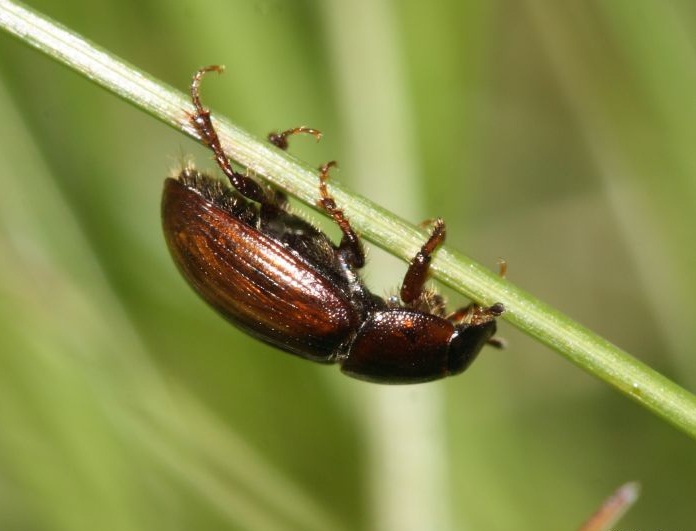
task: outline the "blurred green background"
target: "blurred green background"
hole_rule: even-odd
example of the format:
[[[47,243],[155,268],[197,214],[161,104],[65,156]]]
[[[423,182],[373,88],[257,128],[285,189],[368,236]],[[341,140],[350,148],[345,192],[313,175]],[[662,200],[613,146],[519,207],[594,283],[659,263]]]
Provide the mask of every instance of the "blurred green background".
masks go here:
[[[527,530],[576,528],[616,486],[628,480],[640,480],[644,495],[617,529],[686,529],[696,521],[696,457],[694,441],[506,324],[500,327],[510,346],[504,351],[485,350],[470,372],[447,381],[412,387],[381,387],[347,379],[336,369],[315,365],[267,348],[229,326],[196,297],[175,270],[164,245],[158,216],[162,181],[191,152],[199,166],[213,168],[209,154],[188,139],[5,34],[0,34],[0,526],[9,530],[83,530],[230,529]],[[457,0],[328,2],[265,0],[138,1],[34,0],[30,5],[161,80],[186,91],[192,71],[208,63],[226,64],[226,75],[205,81],[204,98],[210,107],[261,138],[270,130],[306,124],[323,130],[323,141],[295,140],[291,151],[314,165],[335,158],[342,168],[333,177],[414,222],[439,215],[448,221],[448,243],[494,269],[501,255],[510,263],[507,278],[581,322],[687,388],[696,389],[694,298],[696,291],[696,6],[685,0],[626,0],[571,2]],[[396,288],[406,267],[373,248],[365,276],[379,294]],[[466,302],[452,294],[452,306]]]

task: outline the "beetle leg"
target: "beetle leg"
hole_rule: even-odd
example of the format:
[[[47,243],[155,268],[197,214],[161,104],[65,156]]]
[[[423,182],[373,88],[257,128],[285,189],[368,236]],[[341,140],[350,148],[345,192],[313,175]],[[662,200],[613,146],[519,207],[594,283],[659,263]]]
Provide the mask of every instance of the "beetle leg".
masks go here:
[[[283,150],[287,150],[288,146],[288,137],[297,134],[304,133],[313,135],[318,143],[323,134],[318,130],[308,127],[302,126],[277,133],[279,132],[273,132],[268,135],[268,140],[277,147]]]
[[[446,318],[453,322],[462,322],[479,323],[483,320],[489,320],[497,317],[503,314],[505,310],[503,303],[497,303],[487,308],[481,307],[474,303],[450,313]],[[495,337],[488,339],[487,344],[493,347],[501,349],[506,348],[506,340]],[[499,274],[500,278],[505,278],[507,271],[507,261],[502,258],[498,258]]]
[[[458,323],[468,321],[473,313],[476,305],[472,303],[464,307],[458,309],[446,316],[447,320]]]
[[[487,339],[486,344],[490,346],[501,350],[506,348],[507,344],[506,340],[502,338],[494,337]]]
[[[437,218],[434,223],[431,235],[410,263],[407,271],[403,280],[400,294],[403,302],[410,305],[416,303],[423,293],[423,289],[428,275],[432,254],[445,239],[446,233],[445,223],[441,218]]]
[[[478,324],[484,321],[490,320],[503,314],[505,310],[503,303],[496,303],[489,307],[483,307],[473,303],[472,303],[453,312],[446,317],[448,320],[456,322],[469,322],[473,324]]]
[[[365,260],[364,250],[360,239],[341,209],[337,206],[335,201],[328,191],[326,183],[329,177],[329,172],[331,168],[337,166],[336,161],[330,161],[320,167],[319,183],[320,197],[318,204],[330,216],[339,227],[343,235],[339,247],[339,251],[353,267],[360,268],[364,266]]]
[[[456,323],[461,323],[463,322],[474,325],[492,320],[504,313],[505,309],[503,303],[496,303],[489,307],[482,307],[474,303],[468,305],[453,312],[445,318]],[[503,349],[506,347],[506,342],[503,338],[493,337],[488,339],[486,343],[494,348]]]
[[[304,126],[302,126],[279,132],[272,132],[268,134],[268,140],[277,147],[283,150],[288,150],[288,137],[298,134],[310,134],[315,137],[317,143],[322,137],[322,132],[316,129]],[[274,202],[281,207],[287,206],[287,195],[279,190],[275,189],[273,190],[274,198]]]
[[[213,151],[215,159],[219,167],[228,178],[233,186],[246,198],[264,204],[272,202],[258,182],[234,170],[225,154],[216,131],[212,124],[209,109],[203,107],[200,100],[200,84],[203,77],[207,72],[214,71],[220,73],[225,69],[218,65],[212,65],[200,69],[195,73],[190,86],[192,101],[196,111],[190,118],[193,125],[199,134],[203,143]]]
[[[286,210],[288,206],[288,197],[285,192],[278,189],[272,188],[270,192],[272,196],[272,204],[282,211]]]

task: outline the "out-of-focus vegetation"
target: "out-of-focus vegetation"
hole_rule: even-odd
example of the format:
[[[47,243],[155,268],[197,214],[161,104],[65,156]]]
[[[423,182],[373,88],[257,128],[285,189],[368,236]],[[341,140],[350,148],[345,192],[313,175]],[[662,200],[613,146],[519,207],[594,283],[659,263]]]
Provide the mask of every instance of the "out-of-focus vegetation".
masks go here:
[[[695,442],[510,327],[500,326],[510,348],[486,351],[468,373],[447,381],[409,388],[375,387],[267,348],[227,325],[190,291],[171,263],[161,235],[158,206],[163,178],[191,152],[200,166],[213,167],[209,154],[190,141],[3,33],[0,39],[0,528],[33,530],[280,529],[573,529],[621,482],[640,480],[643,497],[620,524],[627,529],[683,529],[694,521]],[[687,388],[696,389],[694,309],[696,250],[696,9],[684,1],[543,2],[539,1],[335,2],[228,1],[36,2],[30,5],[164,81],[185,90],[191,72],[207,63],[225,63],[227,74],[204,87],[207,104],[256,135],[305,123],[326,133],[320,145],[297,139],[291,150],[314,164],[338,158],[342,169],[333,177],[413,221],[439,215],[448,221],[448,242],[495,269],[498,256],[508,259],[510,279],[594,330]],[[366,277],[378,293],[397,287],[405,267],[373,251]]]

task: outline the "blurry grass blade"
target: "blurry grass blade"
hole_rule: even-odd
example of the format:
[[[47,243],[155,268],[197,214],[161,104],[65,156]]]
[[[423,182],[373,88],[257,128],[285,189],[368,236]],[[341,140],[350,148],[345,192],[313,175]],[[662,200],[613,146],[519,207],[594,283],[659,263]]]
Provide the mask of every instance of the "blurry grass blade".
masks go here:
[[[3,192],[0,196],[0,361],[0,443],[4,455],[15,456],[8,466],[20,500],[34,509],[24,527],[41,527],[39,519],[58,529],[152,529],[151,524],[162,511],[155,492],[147,488],[148,478],[155,477],[162,464],[178,478],[178,483],[165,482],[174,497],[182,485],[192,487],[232,525],[247,529],[316,529],[339,528],[294,485],[242,444],[241,439],[200,407],[186,404],[188,399],[176,399],[176,407],[129,320],[107,282],[81,228],[69,211],[7,94],[0,85],[0,121],[14,132],[12,147],[0,146],[0,164],[3,168]],[[232,467],[235,454],[245,458]],[[201,427],[194,437],[190,426]]]
[[[636,482],[629,482],[620,487],[607,499],[604,502],[597,512],[590,517],[581,527],[578,531],[608,531],[614,528],[615,525],[637,500],[640,493],[640,485]]]
[[[414,117],[408,112],[413,106],[409,100],[404,58],[399,43],[406,37],[397,33],[397,6],[383,1],[361,0],[356,2],[330,2],[322,4],[323,19],[327,32],[335,82],[346,128],[347,143],[350,147],[344,164],[352,169],[352,181],[358,189],[369,190],[371,198],[379,203],[397,205],[401,213],[412,220],[423,217],[421,183],[418,178],[419,162]],[[367,431],[366,470],[368,474],[372,521],[375,528],[384,531],[405,531],[431,528],[445,531],[452,527],[445,436],[443,387],[435,385],[396,389],[392,386],[373,386],[368,389],[356,388],[359,393],[357,409]],[[378,286],[391,288],[394,277],[393,257],[379,254],[370,258],[370,280]]]
[[[284,477],[256,451],[238,435],[225,426],[210,410],[201,404],[183,388],[175,389],[173,399],[181,416],[164,415],[157,407],[148,408],[149,421],[154,429],[160,431],[159,438],[165,440],[173,439],[180,442],[182,446],[202,468],[207,468],[210,473],[243,485],[245,491],[265,504],[272,504],[274,510],[283,515],[292,528],[312,530],[334,529],[338,531],[344,528],[319,505],[301,491],[296,484]],[[262,525],[256,529],[266,529]]]
[[[629,250],[635,258],[630,264],[643,280],[638,288],[650,296],[652,313],[662,340],[670,347],[670,352],[682,362],[684,375],[693,375],[696,364],[690,350],[696,339],[692,313],[682,310],[691,307],[691,294],[696,288],[693,266],[696,262],[692,228],[696,222],[696,152],[693,148],[696,137],[696,107],[693,95],[696,91],[696,56],[683,21],[672,3],[632,2],[621,1],[598,4],[598,14],[607,26],[590,22],[590,12],[578,12],[563,5],[528,0],[528,4],[554,71],[591,152]],[[597,42],[606,42],[606,46],[597,47]]]

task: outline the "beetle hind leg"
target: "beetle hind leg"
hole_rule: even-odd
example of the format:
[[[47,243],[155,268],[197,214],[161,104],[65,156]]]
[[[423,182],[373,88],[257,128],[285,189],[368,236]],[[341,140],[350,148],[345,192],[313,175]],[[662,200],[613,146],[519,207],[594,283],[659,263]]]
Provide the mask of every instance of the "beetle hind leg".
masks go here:
[[[200,86],[203,76],[209,72],[223,73],[224,67],[217,65],[212,65],[199,69],[194,75],[190,87],[192,102],[196,112],[190,116],[191,123],[195,128],[204,144],[213,151],[215,160],[220,168],[240,194],[249,199],[264,204],[273,204],[273,199],[268,196],[258,182],[234,170],[223,149],[217,133],[212,123],[209,109],[203,107],[200,98]]]
[[[338,207],[333,197],[329,192],[326,183],[329,177],[330,169],[337,166],[336,161],[331,161],[320,166],[319,184],[320,198],[317,204],[333,219],[340,229],[343,235],[339,247],[339,251],[353,267],[360,268],[364,266],[365,260],[365,256],[363,247],[359,237],[352,227],[343,210]]]

